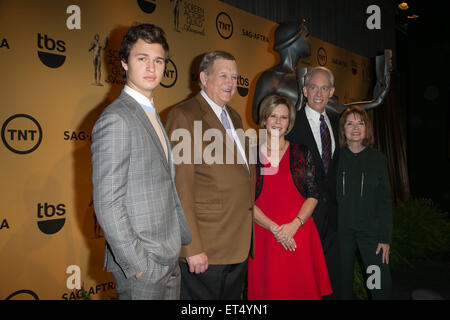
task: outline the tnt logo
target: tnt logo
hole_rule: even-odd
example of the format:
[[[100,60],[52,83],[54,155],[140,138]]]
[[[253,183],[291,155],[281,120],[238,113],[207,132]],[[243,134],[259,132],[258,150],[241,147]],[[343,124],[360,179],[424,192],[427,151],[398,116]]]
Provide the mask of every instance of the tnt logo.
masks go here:
[[[39,146],[42,140],[42,129],[38,121],[29,115],[25,114],[17,114],[8,118],[4,123],[1,130],[1,137],[4,144],[10,151],[19,154],[27,154],[36,150]]]
[[[37,218],[39,219],[37,223],[39,228],[43,233],[48,234],[52,234],[56,233],[61,230],[64,225],[66,219],[62,216],[64,216],[66,212],[66,208],[65,204],[59,204],[55,205],[45,202],[44,204],[40,203],[37,204]]]
[[[228,39],[232,36],[233,32],[233,23],[230,17],[227,13],[223,12],[221,12],[217,15],[216,20],[216,27],[217,31],[222,38],[224,39]]]
[[[65,42],[61,40],[55,40],[50,37],[46,34],[42,35],[38,32],[37,36],[38,56],[42,63],[48,67],[53,68],[57,68],[61,66],[65,62],[66,56],[62,54],[66,51]],[[50,52],[48,52],[41,50],[46,50]]]
[[[176,66],[174,62],[170,59],[169,59],[166,64],[163,78],[162,79],[160,84],[165,88],[169,88],[176,84],[178,74]]]

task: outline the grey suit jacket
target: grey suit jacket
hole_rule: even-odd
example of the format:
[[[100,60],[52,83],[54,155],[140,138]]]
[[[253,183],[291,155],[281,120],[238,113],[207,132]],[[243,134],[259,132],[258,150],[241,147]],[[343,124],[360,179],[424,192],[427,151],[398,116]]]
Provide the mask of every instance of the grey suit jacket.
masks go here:
[[[127,278],[147,269],[147,262],[149,258],[160,264],[167,265],[177,261],[181,246],[191,243],[191,235],[179,200],[174,181],[175,173],[170,146],[167,136],[164,131],[169,157],[167,161],[159,139],[142,107],[129,95],[122,90],[122,94],[104,110],[95,124],[92,133],[92,167],[93,197],[96,216],[106,238],[105,267],[111,272],[122,270]]]

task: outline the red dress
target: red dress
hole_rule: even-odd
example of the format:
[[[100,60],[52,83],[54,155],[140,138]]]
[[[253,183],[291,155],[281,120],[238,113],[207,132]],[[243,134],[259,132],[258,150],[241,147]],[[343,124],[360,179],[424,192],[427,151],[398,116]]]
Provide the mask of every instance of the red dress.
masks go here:
[[[264,228],[255,223],[255,259],[249,258],[248,275],[248,300],[306,300],[320,299],[325,295],[331,294],[332,290],[320,239],[312,215],[297,232],[294,236],[297,246],[296,250],[291,252],[283,248],[281,244],[277,242],[271,231]],[[279,225],[289,223],[298,214],[305,199],[298,191],[293,181],[289,166],[289,146],[279,164],[278,173],[271,175],[264,175],[264,181],[261,192],[255,203],[267,217]],[[273,170],[269,163],[264,166],[266,170]],[[264,158],[264,162],[269,162]]]

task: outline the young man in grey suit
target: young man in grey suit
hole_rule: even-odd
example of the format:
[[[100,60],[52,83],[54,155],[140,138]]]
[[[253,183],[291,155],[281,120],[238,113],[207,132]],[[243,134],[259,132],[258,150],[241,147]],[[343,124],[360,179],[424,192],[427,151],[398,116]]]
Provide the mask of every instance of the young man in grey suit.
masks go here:
[[[152,24],[142,24],[129,29],[122,42],[119,53],[122,66],[126,74],[126,84],[119,97],[104,110],[95,124],[92,133],[92,171],[94,206],[97,218],[106,238],[105,267],[113,274],[119,299],[179,299],[180,291],[180,274],[178,259],[181,246],[191,242],[190,232],[174,185],[174,169],[169,142],[158,115],[153,106],[153,90],[160,84],[168,55],[168,46],[162,29]]]

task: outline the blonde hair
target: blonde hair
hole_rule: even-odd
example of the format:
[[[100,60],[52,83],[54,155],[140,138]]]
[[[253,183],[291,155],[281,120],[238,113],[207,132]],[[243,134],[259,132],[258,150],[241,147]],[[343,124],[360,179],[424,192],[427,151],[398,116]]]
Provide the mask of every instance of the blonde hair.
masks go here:
[[[287,97],[283,95],[277,94],[270,94],[263,99],[260,105],[259,114],[259,124],[258,124],[260,128],[266,128],[266,122],[272,113],[275,108],[279,105],[286,105],[289,111],[289,122],[286,134],[290,132],[294,125],[295,120],[296,112],[295,108],[291,100]]]

